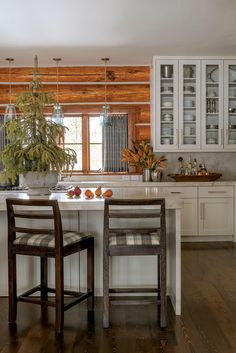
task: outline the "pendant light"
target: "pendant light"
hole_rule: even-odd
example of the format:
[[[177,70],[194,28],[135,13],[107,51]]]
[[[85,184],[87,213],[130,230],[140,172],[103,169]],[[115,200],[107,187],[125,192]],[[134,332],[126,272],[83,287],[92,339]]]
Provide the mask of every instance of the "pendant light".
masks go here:
[[[52,119],[55,123],[63,125],[64,121],[64,116],[62,108],[60,104],[59,103],[59,78],[58,80],[59,74],[59,62],[63,59],[59,58],[54,58],[52,59],[56,62],[57,68],[57,98],[56,103],[53,108]]]
[[[4,123],[13,119],[16,118],[16,109],[14,104],[12,104],[11,97],[11,92],[12,94],[11,87],[11,64],[14,60],[14,58],[7,58],[4,60],[8,61],[9,67],[9,103],[6,107],[4,115]]]
[[[110,59],[106,57],[100,59],[104,62],[104,78],[105,84],[104,89],[105,103],[102,107],[101,116],[100,114],[101,123],[99,123],[103,126],[108,127],[106,126],[111,126],[112,124],[110,117],[110,107],[107,103],[107,63]]]

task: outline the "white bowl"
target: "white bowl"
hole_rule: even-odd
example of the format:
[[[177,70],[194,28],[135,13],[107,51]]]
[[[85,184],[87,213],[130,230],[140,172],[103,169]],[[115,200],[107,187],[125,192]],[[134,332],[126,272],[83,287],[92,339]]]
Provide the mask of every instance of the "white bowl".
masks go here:
[[[184,117],[184,121],[195,121],[195,116],[193,115],[185,115]]]
[[[163,104],[163,107],[173,107],[173,103],[171,102],[163,102],[162,106]]]
[[[184,106],[188,108],[189,107],[193,107],[194,105],[194,101],[190,100],[186,100],[185,99]]]

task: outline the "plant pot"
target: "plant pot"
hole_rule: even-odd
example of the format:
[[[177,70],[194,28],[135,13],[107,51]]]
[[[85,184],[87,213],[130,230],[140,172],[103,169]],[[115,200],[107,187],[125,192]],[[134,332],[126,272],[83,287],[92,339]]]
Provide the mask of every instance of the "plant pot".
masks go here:
[[[147,168],[144,168],[143,171],[143,182],[150,182],[152,180],[151,177],[151,169]]]
[[[22,177],[22,186],[24,186],[28,187],[27,195],[31,195],[40,196],[44,195],[48,195],[51,193],[50,188],[55,187],[58,181],[58,173],[56,172],[51,171],[49,172],[28,172],[23,176]]]

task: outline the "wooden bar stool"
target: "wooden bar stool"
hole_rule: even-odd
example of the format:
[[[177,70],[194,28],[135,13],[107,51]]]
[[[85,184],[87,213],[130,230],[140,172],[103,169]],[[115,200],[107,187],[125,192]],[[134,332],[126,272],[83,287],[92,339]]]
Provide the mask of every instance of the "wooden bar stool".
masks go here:
[[[166,232],[165,209],[165,199],[105,199],[104,220],[103,255],[103,298],[104,302],[103,313],[103,328],[109,327],[109,303],[112,302],[108,293],[157,293],[157,298],[154,302],[160,305],[160,327],[166,327],[166,310],[167,306],[166,289]],[[135,255],[157,255],[158,263],[158,279],[156,288],[109,288],[109,257],[116,256],[133,256]],[[146,304],[152,302],[150,299],[145,301],[143,299],[134,301],[130,300],[115,300],[115,304]],[[141,219],[141,225],[136,221]],[[125,227],[119,225],[126,223]]]
[[[8,264],[9,298],[9,323],[15,323],[17,315],[17,302],[20,301],[55,307],[56,311],[55,330],[57,335],[63,333],[64,319],[64,312],[84,299],[88,299],[88,311],[94,310],[94,238],[91,233],[82,233],[70,231],[66,232],[62,232],[62,224],[60,211],[57,200],[44,200],[34,199],[28,200],[8,198],[6,201],[7,205],[8,227]],[[85,293],[68,290],[64,290],[64,269],[63,267],[64,257],[81,251],[87,249],[87,290]],[[41,278],[41,284],[27,291],[19,296],[17,296],[16,259],[16,255],[40,256]],[[55,288],[48,288],[47,271],[47,258],[55,258]],[[51,229],[36,228],[28,226],[35,218],[40,224],[40,220],[49,220],[53,223]],[[68,303],[64,304],[64,295],[72,296],[73,300]],[[30,296],[36,292],[40,292],[40,298]],[[25,226],[21,226],[23,220],[28,222]],[[55,296],[48,297],[48,293],[55,293]],[[18,224],[21,218],[21,224]]]

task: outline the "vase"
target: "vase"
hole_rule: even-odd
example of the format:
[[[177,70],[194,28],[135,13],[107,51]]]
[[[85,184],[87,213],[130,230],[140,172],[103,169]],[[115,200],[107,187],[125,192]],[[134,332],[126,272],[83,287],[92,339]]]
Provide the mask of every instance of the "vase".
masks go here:
[[[33,172],[29,171],[23,176],[22,177],[22,186],[24,186],[28,187],[27,195],[41,196],[51,194],[50,188],[55,187],[58,181],[58,173],[56,172],[51,171],[47,172]]]
[[[151,173],[151,180],[154,182],[160,182],[162,177],[162,172],[159,170],[152,170]]]
[[[144,168],[143,171],[143,182],[150,182],[152,180],[151,177],[151,169],[147,168]]]

